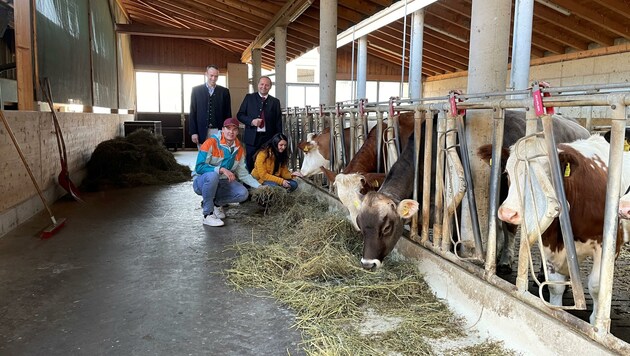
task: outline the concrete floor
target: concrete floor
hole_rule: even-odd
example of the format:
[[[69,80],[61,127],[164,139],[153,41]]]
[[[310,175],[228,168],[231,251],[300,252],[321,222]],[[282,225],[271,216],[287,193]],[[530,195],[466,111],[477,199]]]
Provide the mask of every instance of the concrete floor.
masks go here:
[[[135,188],[84,194],[85,204],[61,200],[52,206],[55,216],[67,218],[66,225],[48,240],[40,240],[39,233],[51,222],[46,214],[40,214],[0,239],[0,355],[271,355],[302,354],[300,332],[290,327],[295,321],[292,313],[271,298],[257,297],[233,291],[221,273],[227,265],[224,261],[231,253],[225,250],[228,245],[248,239],[251,228],[238,223],[238,217],[259,212],[257,204],[250,202],[227,209],[226,226],[217,229],[201,225],[200,198],[192,192],[191,182],[168,186]],[[179,160],[189,164],[195,156],[195,152],[176,152]]]

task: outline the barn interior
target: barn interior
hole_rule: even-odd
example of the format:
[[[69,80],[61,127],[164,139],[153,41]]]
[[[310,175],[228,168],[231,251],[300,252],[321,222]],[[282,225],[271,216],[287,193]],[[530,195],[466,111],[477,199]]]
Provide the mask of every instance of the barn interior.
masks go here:
[[[486,1],[298,0],[280,1],[130,0],[26,1],[0,0],[0,105],[44,197],[60,215],[68,217],[61,246],[51,247],[58,239],[39,241],[39,232],[49,219],[46,210],[5,126],[0,126],[0,252],[3,262],[3,284],[14,286],[4,291],[1,315],[11,316],[12,323],[5,324],[0,350],[59,353],[70,352],[73,334],[63,331],[65,321],[79,317],[74,330],[86,329],[81,336],[88,353],[118,347],[116,329],[125,324],[115,321],[133,319],[120,305],[150,305],[158,296],[131,297],[132,289],[116,305],[90,306],[100,314],[79,311],[82,300],[94,298],[109,288],[125,289],[106,268],[115,264],[132,265],[139,260],[131,251],[146,257],[164,248],[163,260],[194,250],[185,265],[167,267],[176,270],[194,270],[197,276],[214,273],[211,268],[194,269],[209,256],[225,248],[241,230],[222,232],[218,242],[213,231],[196,226],[197,208],[188,204],[191,193],[180,186],[86,195],[86,210],[69,199],[58,178],[60,168],[56,131],[63,131],[67,152],[67,169],[77,186],[87,177],[87,163],[99,143],[127,134],[135,125],[158,125],[169,147],[185,165],[196,149],[187,132],[186,92],[178,111],[139,110],[138,73],[177,75],[202,74],[209,63],[218,65],[232,96],[232,112],[236,112],[243,96],[252,91],[252,84],[264,71],[274,78],[274,93],[287,108],[293,88],[316,94],[318,103],[330,108],[338,101],[356,103],[360,46],[366,45],[365,79],[381,91],[367,101],[374,103],[390,97],[409,97],[413,79],[419,77],[421,98],[443,98],[453,91],[468,93],[502,92],[519,89],[508,74],[521,54],[515,47],[525,25],[514,17],[520,5],[531,3],[532,9],[526,88],[535,80],[548,82],[553,87],[572,87],[594,92],[605,86],[618,85],[625,91],[630,80],[630,8],[625,0],[579,0]],[[259,344],[271,345],[269,350],[298,350],[299,336],[290,329],[291,314],[273,303],[263,304],[240,295],[242,308],[232,311],[227,321],[248,314],[248,325],[258,330],[280,330],[225,347],[225,353],[254,352]],[[159,342],[182,323],[198,323],[191,314],[160,329],[161,318],[150,319],[160,337],[148,333],[125,339],[122,352],[177,353],[189,336],[183,332],[167,349]],[[611,108],[595,105],[558,107],[556,111],[575,118],[592,133],[611,127]],[[613,336],[622,340],[612,350],[627,350],[630,339],[627,304],[630,299],[627,288],[616,295],[612,309]],[[290,82],[279,62],[289,63],[316,49],[321,62],[300,72],[308,78]],[[145,242],[140,251],[118,239],[111,246],[97,243],[112,236],[140,236],[146,240],[144,230],[151,230],[153,244]],[[84,290],[84,296],[66,304],[73,296],[73,288],[82,289],[91,279],[110,280],[109,287]],[[160,245],[161,236],[194,236],[195,246]],[[60,125],[56,129],[41,83],[47,79]],[[103,270],[78,277],[93,260],[102,260]],[[215,294],[199,294],[212,301],[236,297],[223,289]],[[418,27],[422,28],[420,58],[411,47]],[[171,231],[152,230],[169,214],[182,221],[165,220]],[[212,323],[215,309],[204,306],[202,323]],[[217,336],[217,340],[230,340],[243,331],[237,328]],[[592,342],[599,334],[586,326],[580,337]],[[93,338],[98,326],[112,329],[98,341]],[[142,310],[149,315],[178,312],[158,308]],[[155,205],[155,201],[180,197],[176,204]],[[150,264],[137,275],[148,278],[155,266]],[[206,282],[198,282],[196,293],[213,287]],[[204,353],[206,339],[189,352]],[[205,303],[201,298],[184,300],[194,306]],[[618,271],[628,271],[630,263],[617,263]],[[108,321],[93,326],[85,317]],[[192,278],[171,282],[183,288]],[[587,311],[571,313],[588,321]],[[198,334],[208,329],[186,329],[188,334]],[[486,45],[492,35],[500,45]],[[491,15],[510,13],[503,21]],[[52,312],[55,303],[68,310]],[[335,86],[335,81],[351,83],[347,86]],[[490,126],[479,129],[491,136]],[[488,190],[477,185],[481,197]],[[328,64],[332,76],[321,68]],[[128,256],[124,261],[108,256]],[[384,21],[385,13],[397,13]],[[283,44],[275,39],[284,33]],[[141,289],[151,289],[147,280]],[[307,99],[297,106],[304,110]]]

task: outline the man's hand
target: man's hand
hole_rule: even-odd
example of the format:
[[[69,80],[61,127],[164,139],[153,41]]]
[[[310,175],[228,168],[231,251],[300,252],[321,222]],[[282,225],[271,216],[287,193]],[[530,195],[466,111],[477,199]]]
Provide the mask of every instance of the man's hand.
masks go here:
[[[236,178],[236,177],[233,172],[227,169],[222,167],[219,172],[227,177],[230,182],[233,182]]]
[[[259,118],[255,118],[257,119],[253,119],[251,123],[253,125],[251,126],[260,127],[261,122],[263,121]]]
[[[295,176],[299,177],[303,177],[303,174],[299,171],[295,171],[290,174],[295,177]]]
[[[289,182],[287,180],[283,180],[282,182],[282,186],[285,188],[289,188],[290,186]]]
[[[199,143],[198,136],[197,134],[193,134],[192,136],[191,134],[191,138],[192,142],[198,145]]]

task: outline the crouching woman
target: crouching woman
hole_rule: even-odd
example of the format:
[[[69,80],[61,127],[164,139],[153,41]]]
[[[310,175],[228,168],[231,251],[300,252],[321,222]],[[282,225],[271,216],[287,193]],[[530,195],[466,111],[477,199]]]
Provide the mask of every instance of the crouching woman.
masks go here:
[[[261,184],[271,186],[280,186],[285,188],[290,192],[297,189],[298,183],[293,178],[297,176],[302,178],[302,174],[298,171],[293,172],[289,171],[288,166],[289,155],[287,146],[289,141],[284,134],[278,133],[272,137],[269,141],[265,142],[255,155],[255,161],[254,168],[251,173],[254,178]]]

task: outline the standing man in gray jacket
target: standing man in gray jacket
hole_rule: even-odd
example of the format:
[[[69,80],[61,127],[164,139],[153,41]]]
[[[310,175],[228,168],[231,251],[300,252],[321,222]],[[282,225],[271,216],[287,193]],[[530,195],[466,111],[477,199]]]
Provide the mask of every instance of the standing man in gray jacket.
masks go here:
[[[228,118],[232,116],[231,107],[231,99],[229,90],[216,84],[219,74],[219,68],[215,65],[207,65],[205,75],[207,79],[205,84],[193,87],[191,95],[191,100],[189,118],[189,132],[192,142],[199,146],[210,136],[217,133],[223,126],[223,122]]]

